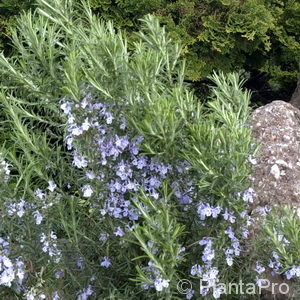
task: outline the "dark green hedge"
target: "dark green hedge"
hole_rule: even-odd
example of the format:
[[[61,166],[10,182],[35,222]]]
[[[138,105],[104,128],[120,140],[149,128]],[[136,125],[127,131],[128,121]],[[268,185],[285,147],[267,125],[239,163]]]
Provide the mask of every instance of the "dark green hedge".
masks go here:
[[[23,10],[26,10],[34,6],[35,0],[0,0],[0,50],[8,50],[10,49],[9,42],[9,38],[7,37],[10,33],[9,29],[12,24],[13,26],[13,21],[15,16],[20,14]]]
[[[294,0],[149,0],[90,0],[91,8],[105,19],[112,19],[117,27],[127,30],[130,34],[139,28],[139,18],[148,13],[155,13],[160,19],[161,23],[166,25],[174,40],[180,40],[185,45],[184,54],[187,59],[187,77],[192,80],[198,80],[215,70],[221,70],[226,72],[243,68],[247,70],[260,70],[270,75],[270,81],[275,89],[295,81],[300,59],[300,0]],[[34,1],[30,0],[20,2],[16,0],[3,0],[1,6],[1,26],[5,28],[11,20],[11,16],[32,5]],[[3,32],[1,37],[3,42]]]

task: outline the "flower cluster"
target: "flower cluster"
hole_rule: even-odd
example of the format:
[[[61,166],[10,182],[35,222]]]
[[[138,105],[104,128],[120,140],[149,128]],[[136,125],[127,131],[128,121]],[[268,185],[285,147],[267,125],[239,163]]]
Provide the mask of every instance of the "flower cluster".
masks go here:
[[[143,287],[146,290],[150,288],[155,288],[156,291],[160,292],[164,289],[168,288],[169,286],[169,280],[163,279],[163,276],[162,276],[160,271],[157,269],[152,261],[148,261],[148,266],[143,268],[144,272],[147,274],[148,280],[149,281],[153,283],[149,284],[144,284]]]
[[[198,205],[198,207],[197,212],[200,218],[200,220],[204,221],[207,217],[217,218],[220,213],[221,213],[221,208],[220,206],[216,206],[214,207],[207,203],[200,202]]]
[[[224,249],[226,257],[226,261],[229,266],[232,266],[233,262],[233,256],[239,256],[240,254],[241,249],[240,248],[240,243],[233,230],[232,227],[227,228],[224,233],[227,235],[231,242],[231,248]]]
[[[78,295],[77,300],[87,300],[89,296],[93,294],[94,293],[91,285],[89,284],[86,288],[78,293]]]
[[[42,233],[40,236],[40,241],[42,244],[42,251],[46,253],[51,257],[52,257],[55,263],[59,263],[61,259],[61,252],[58,248],[57,243],[57,238],[56,234],[52,231],[48,234]]]
[[[270,259],[269,263],[268,265],[271,270],[272,268],[272,274],[278,274],[280,270],[282,267],[282,265],[279,260],[279,256],[276,251],[273,251],[272,254],[272,258],[274,259]]]
[[[35,201],[28,202],[23,200],[18,201],[10,199],[6,200],[6,211],[7,216],[12,217],[16,217],[20,218],[24,217],[27,211],[27,215],[31,214],[33,218],[36,225],[40,225],[44,219],[44,214],[47,214],[47,210],[51,207],[57,202],[59,201],[59,196],[53,195],[53,192],[56,186],[53,181],[49,181],[49,185],[47,189],[51,192],[48,193],[44,192],[40,189],[35,190]]]
[[[107,215],[119,219],[126,218],[130,220],[137,220],[139,213],[131,204],[130,198],[132,193],[136,193],[140,189],[155,199],[159,199],[159,190],[164,180],[169,176],[174,176],[171,184],[180,203],[185,204],[191,203],[194,190],[193,182],[186,180],[184,176],[189,170],[189,165],[185,162],[178,162],[175,167],[165,163],[154,157],[150,158],[140,153],[140,145],[144,138],[140,136],[135,137],[128,135],[129,131],[126,125],[127,121],[123,116],[123,110],[115,103],[100,102],[88,92],[79,105],[68,101],[63,101],[61,107],[68,119],[66,142],[69,149],[73,151],[73,164],[78,168],[86,168],[86,180],[90,182],[82,186],[81,190],[84,198],[94,197],[97,201],[93,204],[95,208],[98,200],[99,211],[102,216]],[[93,153],[93,158],[79,145],[84,143]],[[95,182],[102,183],[101,194],[97,193]],[[116,110],[120,116],[115,118]],[[91,170],[96,165],[98,170]]]
[[[217,268],[212,266],[213,260],[215,257],[215,251],[213,248],[213,243],[211,238],[207,237],[204,237],[199,243],[199,245],[204,246],[204,249],[202,253],[202,262],[204,263],[203,272],[201,275],[203,281],[207,282],[206,288],[202,287],[201,286],[200,293],[203,296],[207,295],[211,287],[212,289],[213,287],[213,293],[215,298],[219,298],[215,295],[216,291],[215,287],[219,280],[218,275],[219,272]]]
[[[2,238],[0,238],[0,285],[10,287],[15,282],[18,286],[22,286],[22,283],[25,277],[25,266],[23,262],[21,257],[18,258],[13,260],[14,259],[9,258],[10,251],[9,248],[9,242],[8,242]]]
[[[10,173],[10,168],[9,170],[10,164],[5,161],[6,160],[2,159],[2,155],[0,152],[0,182],[2,183],[6,183],[8,181]]]
[[[168,165],[156,157],[150,157],[142,154],[141,147],[143,140],[143,136],[136,136],[127,125],[125,114],[127,108],[126,103],[104,102],[88,91],[84,98],[78,103],[62,100],[61,108],[67,118],[66,136],[65,140],[67,147],[73,154],[73,166],[85,172],[85,177],[79,189],[83,198],[89,199],[88,204],[103,217],[111,217],[115,219],[115,226],[112,232],[101,232],[99,241],[104,243],[110,238],[117,237],[121,239],[126,233],[125,228],[130,228],[130,222],[139,220],[139,212],[132,204],[131,199],[135,199],[140,190],[158,201],[160,200],[160,189],[164,180],[168,180],[180,207],[185,211],[196,208],[197,214],[200,220],[201,226],[213,219],[221,218],[231,225],[238,226],[242,238],[247,238],[249,234],[247,227],[252,223],[246,211],[237,216],[227,205],[211,204],[217,202],[208,200],[194,203],[194,199],[199,199],[197,185],[192,178],[190,164],[184,161],[177,161]],[[213,287],[219,280],[219,271],[214,263],[217,250],[213,246],[213,238],[207,237],[201,240],[199,244],[203,246],[201,259],[203,263],[192,265],[190,275],[199,277],[208,282],[208,286]],[[241,248],[238,236],[230,225],[223,234],[228,237],[229,246],[223,249],[226,262],[228,266],[232,266],[234,256],[240,256]],[[144,285],[144,289],[155,288],[157,292],[168,288],[169,283],[155,267],[151,260],[144,269],[150,283]],[[255,194],[251,188],[236,197],[247,203],[251,203]],[[111,259],[107,256],[101,256],[100,266],[108,269],[111,265]],[[155,255],[158,249],[148,241],[149,250]],[[220,291],[213,289],[213,297],[220,298]],[[204,296],[210,292],[210,288],[199,291]],[[236,225],[242,218],[245,226]],[[187,296],[192,298],[194,290]],[[52,189],[57,188],[52,184]]]
[[[243,200],[247,203],[253,203],[255,195],[256,195],[255,190],[254,192],[253,188],[248,188],[242,195]]]
[[[85,179],[80,189],[82,197],[87,199],[94,211],[98,210],[101,217],[113,217],[121,226],[115,226],[113,232],[101,232],[99,240],[104,243],[109,238],[117,237],[122,238],[126,233],[125,228],[131,230],[130,222],[138,220],[140,212],[132,205],[131,199],[135,199],[140,190],[160,202],[160,191],[162,184],[167,178],[171,179],[170,183],[179,204],[185,207],[192,203],[193,196],[196,191],[194,183],[187,175],[191,169],[186,161],[174,162],[173,166],[165,163],[156,157],[149,157],[142,154],[140,148],[144,138],[140,136],[134,136],[127,126],[127,122],[123,115],[124,109],[120,104],[103,102],[88,93],[79,104],[63,100],[61,107],[67,119],[66,145],[69,150],[73,151],[73,165],[85,172]],[[169,287],[169,281],[163,277],[150,261],[147,272],[153,283],[143,287],[153,288],[157,291],[161,291]],[[110,257],[104,256],[100,262],[100,266],[108,269],[111,264]],[[153,252],[158,251],[153,245]]]
[[[23,200],[20,200],[22,201],[15,203],[17,202],[12,203],[12,202],[7,205],[7,215],[10,216],[16,215],[17,216],[20,218],[24,215],[25,211],[25,208],[29,206],[30,204]]]
[[[284,273],[284,274],[288,280],[293,278],[296,277],[300,278],[300,266],[293,266],[288,270]]]
[[[218,275],[219,271],[213,264],[213,260],[215,257],[215,251],[213,248],[213,240],[209,237],[205,237],[199,241],[199,245],[204,247],[202,254],[202,258],[203,266],[196,264],[192,266],[190,273],[192,276],[196,276],[202,279],[206,283],[205,287],[200,286],[200,293],[202,296],[206,296],[212,288],[214,298],[220,298],[220,291],[215,287],[219,280]],[[191,299],[194,294],[194,290],[190,290],[186,297],[187,299]]]
[[[98,171],[86,170],[86,179],[91,183],[83,185],[82,189],[83,197],[88,198],[94,196],[101,202],[100,209],[102,216],[106,214],[115,218],[127,218],[130,220],[137,220],[138,216],[137,210],[131,206],[128,195],[133,192],[137,192],[139,187],[156,199],[159,197],[158,189],[161,185],[161,182],[171,170],[171,166],[165,164],[154,158],[150,159],[147,157],[139,154],[139,146],[143,139],[142,137],[134,137],[130,138],[126,133],[126,120],[121,115],[116,119],[110,109],[116,109],[116,104],[97,102],[89,93],[81,102],[81,104],[75,104],[71,102],[64,102],[61,107],[68,118],[68,124],[66,142],[70,150],[73,149],[74,157],[73,164],[78,168],[87,168],[90,166],[99,165]],[[93,151],[95,155],[95,159],[87,158],[77,147],[80,141],[84,141],[89,145],[89,149]],[[101,195],[97,194],[93,185],[95,181],[102,182],[105,189],[102,189]],[[82,124],[79,123],[82,118]]]

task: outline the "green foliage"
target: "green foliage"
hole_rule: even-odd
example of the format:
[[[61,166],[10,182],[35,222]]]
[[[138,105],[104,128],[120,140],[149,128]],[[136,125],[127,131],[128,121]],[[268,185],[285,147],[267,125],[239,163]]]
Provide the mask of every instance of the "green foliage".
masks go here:
[[[10,163],[11,179],[7,184],[0,185],[1,193],[0,211],[2,220],[0,236],[9,239],[12,250],[9,255],[12,261],[21,256],[26,267],[25,292],[19,290],[17,283],[0,289],[0,298],[7,299],[24,296],[33,290],[36,298],[41,294],[50,299],[57,290],[62,299],[75,299],[88,285],[92,285],[96,299],[173,299],[186,297],[177,293],[177,281],[181,278],[188,278],[194,283],[195,293],[199,293],[199,274],[190,275],[192,266],[201,264],[205,273],[218,267],[218,280],[225,282],[236,281],[247,274],[251,278],[253,261],[238,254],[244,250],[247,217],[245,213],[245,203],[240,193],[247,189],[250,171],[247,160],[253,149],[250,129],[244,125],[250,113],[250,93],[242,88],[243,76],[236,73],[212,75],[212,94],[205,105],[200,103],[184,81],[185,63],[180,57],[183,48],[171,40],[170,36],[154,16],[149,15],[142,20],[142,31],[138,33],[128,50],[128,40],[122,31],[115,30],[112,22],[105,22],[94,15],[87,4],[77,4],[69,0],[39,0],[38,10],[20,15],[11,36],[16,53],[8,58],[2,53],[0,57],[1,106],[0,113],[0,140],[2,157]],[[120,127],[104,118],[99,112],[84,104],[84,100],[97,104],[108,104],[119,122],[123,116],[129,121],[125,133],[130,140],[143,135],[139,153],[146,156],[147,161],[158,160],[156,167],[162,164],[175,171],[161,178],[156,196],[144,193],[139,189],[127,191],[120,200],[122,205],[137,209],[141,218],[131,219],[126,216],[116,216],[105,206],[112,194],[107,191],[113,182],[120,180],[116,171],[119,163],[132,161],[133,154],[127,148],[121,157],[108,159],[107,165],[101,161],[102,131],[114,138],[122,133]],[[59,264],[43,248],[41,237],[52,232],[57,233],[51,241],[61,252]],[[15,211],[8,213],[11,205],[20,205],[23,198],[28,204],[21,217]],[[224,249],[233,247],[233,236],[237,253],[230,264],[226,261]],[[206,215],[201,220],[202,204],[217,210],[216,216]],[[82,126],[86,119],[90,127],[80,134],[74,134],[72,126]],[[87,168],[74,167],[76,155],[87,160]],[[61,105],[72,104],[72,115],[63,115]],[[43,219],[38,225],[33,214],[37,208],[43,213]],[[156,279],[165,280],[163,289],[152,287]],[[105,256],[111,259],[109,269],[99,264]],[[181,203],[175,192],[189,197],[187,203]],[[88,184],[93,193],[86,197],[83,191]],[[213,251],[207,265],[204,251]],[[84,269],[76,266],[79,257],[84,261]],[[211,241],[213,250],[199,242]],[[148,291],[140,288],[147,283],[151,284]],[[88,178],[87,171],[92,171],[95,177]],[[70,135],[73,139],[71,150],[68,143]],[[99,240],[99,234],[104,234],[107,238]],[[116,232],[117,227],[124,229],[122,233]],[[63,277],[56,277],[57,272],[63,273]],[[153,243],[155,249],[150,249],[149,242]],[[182,190],[176,191],[176,182]],[[43,195],[37,196],[38,188]],[[177,170],[182,170],[176,179]],[[152,278],[158,274],[163,278]]]
[[[199,187],[203,190],[207,189],[221,197],[225,195],[229,195],[246,188],[247,178],[249,171],[246,161],[250,151],[254,151],[251,144],[250,130],[244,126],[249,115],[250,93],[240,88],[244,81],[237,73],[226,75],[222,74],[209,77],[216,86],[212,88],[212,94],[211,99],[205,107],[197,103],[194,96],[181,87],[164,92],[169,96],[156,97],[147,100],[143,107],[139,107],[136,114],[131,113],[129,119],[139,133],[146,138],[143,148],[145,154],[156,155],[169,162],[182,157],[187,160],[200,175]]]
[[[10,27],[14,25],[15,16],[19,15],[23,10],[27,10],[31,7],[34,7],[35,1],[36,0],[26,0],[22,1],[14,0],[1,0],[0,3],[0,50],[4,49],[8,50],[7,43],[9,43],[8,36],[12,35],[11,34],[11,30]]]
[[[300,232],[299,228],[300,222],[296,209],[288,206],[274,209],[265,224],[264,229],[268,237],[269,246],[272,250],[272,248],[276,248],[278,253],[281,257],[280,261],[283,265],[282,272],[286,271],[294,265],[299,265],[299,254]],[[287,243],[282,240],[286,239]]]
[[[242,1],[187,1],[181,0],[166,5],[165,9],[158,13],[162,22],[166,24],[172,35],[176,39],[180,38],[186,48],[186,55],[188,63],[187,75],[192,79],[196,80],[206,75],[215,69],[222,70],[226,72],[242,68],[250,70],[255,69],[263,70],[270,74],[273,82],[282,83],[282,77],[288,82],[295,82],[300,51],[299,36],[299,22],[300,4],[296,1],[271,1],[267,0],[263,1],[252,0]]]
[[[220,70],[226,72],[236,71],[242,68],[248,70],[259,70],[269,74],[271,86],[276,89],[282,88],[291,89],[296,80],[300,55],[300,38],[299,34],[300,6],[299,2],[295,0],[248,0],[244,1],[238,0],[232,1],[216,0],[194,1],[180,0],[172,1],[166,0],[144,1],[132,0],[128,1],[120,0],[116,1],[108,0],[89,0],[91,8],[100,18],[114,21],[114,27],[126,29],[130,37],[130,43],[136,39],[132,33],[140,28],[139,19],[149,13],[154,13],[167,28],[174,40],[182,42],[183,48],[182,54],[187,60],[186,74],[189,79],[198,80],[208,75],[214,70]],[[2,40],[8,31],[9,26],[12,22],[11,16],[18,14],[23,10],[34,6],[34,0],[20,1],[5,0],[0,8],[2,31]]]
[[[299,259],[300,229],[299,208],[295,208],[290,206],[285,206],[281,207],[274,207],[264,222],[262,228],[262,239],[259,239],[261,249],[258,253],[266,262],[270,262],[269,258],[272,257],[273,264],[272,268],[276,270],[278,274],[283,274],[288,278],[293,278],[291,285],[295,295],[299,297],[299,281],[298,270],[300,263]]]
[[[246,188],[247,177],[249,174],[249,169],[245,161],[247,160],[252,141],[249,129],[244,126],[247,121],[249,114],[249,109],[250,93],[242,89],[243,80],[237,74],[219,75],[215,74],[209,78],[217,85],[212,90],[212,98],[207,105],[206,122],[201,118],[188,125],[190,138],[185,151],[185,157],[201,175],[198,185],[201,190],[205,190],[223,200],[237,192]],[[231,200],[227,200],[229,207]],[[239,143],[242,139],[243,143]]]
[[[140,97],[154,101],[160,94],[174,86],[183,84],[183,64],[178,62],[181,47],[172,44],[164,29],[160,27],[158,21],[149,16],[144,22],[145,32],[141,32],[135,45],[135,51],[129,55],[127,48],[127,41],[121,33],[116,33],[111,22],[105,23],[94,16],[86,5],[79,8],[86,13],[78,15],[79,7],[72,5],[71,1],[45,1],[41,0],[39,10],[21,15],[12,31],[15,53],[10,59],[1,54],[0,58],[1,72],[1,123],[0,143],[6,158],[11,164],[11,179],[9,184],[1,187],[1,195],[5,195],[0,208],[3,224],[1,228],[1,236],[8,236],[24,245],[22,254],[29,266],[27,283],[30,291],[43,292],[49,297],[57,287],[64,299],[76,298],[76,292],[85,287],[87,280],[93,276],[101,277],[101,283],[97,282],[98,297],[115,296],[119,299],[127,299],[135,290],[135,284],[128,282],[128,276],[134,277],[136,267],[130,260],[139,255],[138,250],[127,242],[123,242],[121,248],[117,238],[109,245],[99,241],[99,232],[110,231],[112,236],[117,224],[106,219],[99,220],[98,212],[81,195],[80,188],[85,177],[83,172],[72,167],[72,155],[66,148],[63,140],[66,121],[60,111],[60,99],[65,98],[77,102],[83,97],[87,86],[92,86],[93,92],[101,99],[118,101],[121,105],[125,98],[131,105],[127,108],[130,112]],[[55,180],[58,191],[45,197],[51,206],[45,217],[47,221],[40,228],[35,225],[31,215],[27,212],[23,219],[6,215],[7,205],[20,199],[25,199],[34,205],[40,205],[40,201],[36,199],[35,190],[40,189],[46,191],[49,180]],[[39,256],[30,244],[39,245],[39,234],[50,229],[58,233],[58,240],[64,256],[62,267],[66,272],[64,282],[53,277],[53,272],[57,267],[49,263],[40,252]],[[99,271],[99,262],[91,262],[107,255],[114,257],[114,267],[107,273]],[[74,270],[75,259],[82,255],[87,265],[83,276],[78,276],[78,270]],[[13,297],[19,293],[14,285],[10,293],[8,288],[0,288],[1,298]],[[91,160],[97,159],[88,144],[88,136],[86,142],[80,147]],[[104,186],[99,184],[99,193]]]
[[[151,12],[153,12],[163,7],[165,3],[165,0],[154,0],[150,1],[144,0],[139,1],[133,0],[90,0],[89,3],[93,11],[103,18],[107,20],[113,20],[116,27],[120,28],[124,27],[130,29],[137,29],[137,23],[138,19]]]
[[[162,201],[158,204],[153,202],[149,196],[142,192],[140,197],[135,201],[135,205],[141,213],[142,219],[145,221],[139,225],[133,230],[133,235],[136,239],[132,241],[140,246],[145,255],[135,258],[136,261],[141,263],[145,258],[153,263],[153,267],[159,271],[163,279],[168,281],[169,287],[160,294],[163,299],[174,299],[174,297],[177,293],[176,289],[177,283],[180,278],[177,269],[182,262],[184,257],[180,254],[182,251],[182,247],[180,241],[184,233],[184,226],[178,223],[176,216],[176,209],[172,203],[172,191],[170,191],[166,182],[163,187],[163,196]],[[146,270],[143,270],[138,263],[137,266],[137,277],[135,281],[142,285],[151,285],[152,283]]]

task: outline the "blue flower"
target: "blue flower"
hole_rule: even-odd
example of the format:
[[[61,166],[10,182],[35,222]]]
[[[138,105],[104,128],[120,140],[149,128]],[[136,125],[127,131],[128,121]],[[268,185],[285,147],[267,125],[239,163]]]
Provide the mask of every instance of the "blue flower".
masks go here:
[[[122,228],[118,226],[116,229],[117,230],[113,233],[117,236],[120,236],[121,237],[125,234]]]
[[[91,197],[91,196],[93,193],[93,191],[90,185],[84,185],[82,189],[83,195],[83,197],[87,198]]]
[[[2,285],[10,287],[12,284],[15,278],[15,272],[14,267],[12,262],[8,257],[1,255],[0,256],[0,285]]]
[[[74,102],[69,102],[67,101],[60,105],[61,108],[64,112],[64,114],[69,115],[71,111],[71,106],[73,103]]]
[[[256,264],[255,271],[259,274],[263,273],[265,270],[265,268],[258,262],[256,262]]]
[[[35,191],[35,195],[41,200],[43,200],[45,196],[45,194],[42,190],[38,189]]]
[[[294,266],[285,272],[284,274],[288,280],[292,279],[294,277],[298,277],[299,279],[300,275],[300,266],[295,266],[294,264]]]
[[[49,180],[48,183],[48,189],[51,193],[52,192],[56,189],[57,185],[51,180]]]
[[[106,256],[105,256],[100,264],[103,268],[104,267],[108,268],[111,264],[110,259]]]
[[[253,200],[256,194],[253,189],[254,188],[250,188],[245,191],[244,192],[242,197],[243,199],[246,203],[253,203]]]
[[[54,262],[57,263],[59,263],[61,259],[61,253],[57,246],[57,241],[56,243],[57,238],[56,234],[52,231],[49,231],[51,232],[47,235],[46,236],[43,232],[40,236],[40,241],[42,244],[42,251],[46,253],[48,253],[49,256],[54,258]]]
[[[186,295],[186,299],[189,300],[193,297],[195,291],[191,289],[190,289],[188,293]]]
[[[41,213],[37,210],[33,212],[33,215],[35,219],[36,224],[39,225],[40,225],[43,219],[43,217]]]
[[[265,279],[260,279],[260,278],[256,276],[256,283],[258,286],[262,286],[266,284],[267,282],[267,280]]]
[[[199,245],[205,245],[213,243],[212,242],[210,237],[205,237],[199,241]]]
[[[73,164],[78,168],[83,168],[87,167],[88,163],[86,159],[82,156],[81,156],[77,153],[75,153],[73,159]]]
[[[108,239],[109,235],[110,234],[105,233],[101,233],[99,237],[100,242],[101,241],[105,241],[104,242]]]
[[[203,281],[207,282],[207,286],[212,287],[214,287],[216,283],[218,280],[218,274],[219,272],[217,268],[215,267],[210,267],[203,275]]]
[[[89,286],[84,290],[79,293],[77,300],[87,300],[89,296],[93,294],[92,286],[91,285],[87,285]]]
[[[198,205],[198,207],[197,212],[200,218],[200,220],[205,220],[207,216],[208,217],[212,216],[213,218],[217,218],[218,216],[221,212],[221,208],[218,206],[214,207],[209,204],[207,204],[200,202]]]
[[[57,291],[55,291],[52,295],[52,300],[60,300],[60,299],[59,295]]]
[[[169,280],[164,279],[160,277],[158,278],[156,278],[154,282],[154,286],[156,290],[156,291],[160,292],[161,291],[165,288],[168,288],[169,286]]]
[[[200,265],[196,264],[192,266],[190,273],[192,276],[196,276],[200,277],[202,274],[202,267]]]
[[[28,207],[28,203],[23,200],[19,201],[21,202],[16,203],[12,203],[8,204],[8,213],[7,211],[8,216],[13,216],[15,213],[20,219],[25,213],[25,209],[27,205]]]
[[[231,212],[230,213],[226,207],[224,214],[223,215],[224,219],[229,221],[231,223],[235,223],[236,219],[236,218]]]

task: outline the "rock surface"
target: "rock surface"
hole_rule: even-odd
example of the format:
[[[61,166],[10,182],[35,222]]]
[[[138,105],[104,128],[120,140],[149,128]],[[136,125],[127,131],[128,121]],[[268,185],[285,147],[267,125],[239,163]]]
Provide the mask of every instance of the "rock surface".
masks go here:
[[[252,205],[252,216],[254,221],[253,232],[253,238],[259,231],[262,218],[269,209],[277,205],[280,206],[287,204],[291,205],[296,209],[299,216],[300,208],[300,110],[292,105],[282,101],[273,101],[273,102],[257,109],[253,111],[249,123],[254,138],[259,145],[259,149],[255,157],[248,160],[253,165],[253,173],[251,177],[251,189],[254,195]],[[274,291],[268,289],[263,291],[261,299],[269,300],[273,299],[282,300],[293,298],[293,288],[288,295],[280,294],[278,290]],[[273,284],[278,285],[284,283],[288,283],[286,279],[278,275],[272,277],[270,271],[266,278]]]
[[[281,101],[273,101],[273,102],[257,109],[253,112],[249,124],[252,130],[254,138],[260,145],[256,158],[256,161],[252,162],[254,170],[251,180],[253,181],[252,186],[256,194],[254,204],[254,206],[267,206],[271,207],[277,205],[290,204],[295,207],[300,207],[300,110],[288,103]]]

